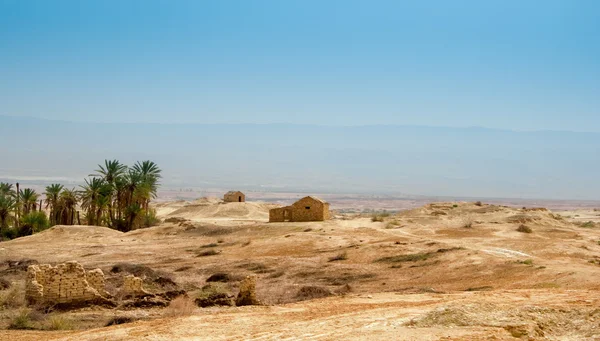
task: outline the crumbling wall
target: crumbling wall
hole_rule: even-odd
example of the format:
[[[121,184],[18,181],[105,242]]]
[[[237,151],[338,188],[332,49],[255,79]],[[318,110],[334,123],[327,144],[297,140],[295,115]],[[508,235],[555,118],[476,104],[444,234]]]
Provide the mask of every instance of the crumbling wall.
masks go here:
[[[120,293],[124,296],[141,296],[150,294],[143,287],[143,281],[141,278],[129,275],[124,278],[123,286]]]
[[[260,305],[260,301],[256,298],[256,276],[248,276],[243,280],[242,280],[240,284],[239,293],[236,299],[236,306],[255,305]]]
[[[96,269],[86,273],[82,265],[75,261],[71,261],[53,267],[48,264],[29,266],[26,283],[26,299],[31,304],[74,304],[92,301],[105,300],[109,295],[104,288],[104,275],[100,269]]]

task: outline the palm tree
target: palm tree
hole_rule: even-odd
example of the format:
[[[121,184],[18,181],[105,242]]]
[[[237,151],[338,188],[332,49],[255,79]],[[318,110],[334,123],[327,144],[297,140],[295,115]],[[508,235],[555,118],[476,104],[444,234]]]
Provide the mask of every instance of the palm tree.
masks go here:
[[[95,177],[90,180],[85,179],[85,185],[80,186],[83,190],[79,192],[80,197],[81,201],[81,208],[87,211],[86,215],[88,221],[88,225],[97,225],[98,223],[96,218],[98,215],[97,208],[98,204],[98,200],[106,194],[106,189],[110,187],[104,185],[106,185],[103,179]]]
[[[161,169],[152,161],[147,160],[140,163],[139,160],[133,167],[133,171],[139,174],[141,178],[141,182],[140,189],[141,187],[140,195],[142,203],[142,208],[146,211],[146,215],[148,215],[148,210],[150,199],[156,198],[158,186],[158,181],[161,177]]]
[[[103,179],[110,184],[113,184],[116,178],[126,173],[127,166],[122,164],[117,160],[105,160],[105,166],[98,165],[99,169],[95,171],[98,173],[96,174],[89,175],[95,177],[99,177]]]
[[[38,194],[33,190],[29,188],[24,188],[26,189],[21,190],[19,194],[21,202],[21,204],[23,208],[23,214],[25,215],[32,211],[36,210],[37,201],[39,197],[39,194]]]
[[[117,183],[123,176],[127,170],[127,166],[121,163],[117,160],[105,160],[104,166],[98,165],[99,169],[95,171],[98,173],[90,175],[90,176],[103,178],[102,179],[111,186],[114,191],[111,191],[110,195],[110,199],[107,206],[110,219],[110,226],[114,225],[115,220],[113,206],[113,192],[115,196],[114,200],[117,201],[117,219],[121,219],[121,210],[120,206],[119,201],[121,194],[117,185]]]
[[[14,197],[16,196],[16,192],[12,189],[13,185],[9,183],[0,182],[0,196],[7,196]]]
[[[50,207],[50,224],[51,226],[56,224],[58,219],[58,215],[56,209],[58,204],[60,193],[64,187],[59,184],[53,184],[46,187],[46,191],[44,193],[45,196],[46,208]]]
[[[68,225],[73,225],[75,218],[77,203],[77,192],[74,187],[73,189],[63,189],[60,195],[59,202],[58,206],[60,209],[61,224]]]
[[[16,201],[13,197],[6,195],[0,195],[0,233],[2,228],[8,227],[7,221],[12,212],[16,209]]]

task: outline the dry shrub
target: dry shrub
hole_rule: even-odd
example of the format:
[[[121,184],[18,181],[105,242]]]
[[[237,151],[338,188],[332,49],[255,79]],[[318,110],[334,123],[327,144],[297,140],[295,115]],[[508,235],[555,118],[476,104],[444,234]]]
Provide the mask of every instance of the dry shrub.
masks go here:
[[[74,326],[72,321],[61,315],[54,315],[49,317],[44,328],[46,330],[54,330],[52,331],[61,330],[70,330],[74,329]]]
[[[303,286],[296,295],[297,300],[307,300],[328,297],[334,295],[328,288],[319,286]]]
[[[44,315],[38,311],[30,309],[25,308],[21,310],[12,318],[8,329],[19,330],[28,330],[35,329],[34,321],[39,321],[43,319]]]
[[[482,206],[483,205],[481,201],[476,201],[474,204],[477,206]]]
[[[461,224],[463,228],[472,228],[473,226],[474,221],[472,217],[471,216],[467,216],[463,218],[462,219]]]
[[[106,327],[110,326],[123,324],[135,322],[133,321],[137,320],[131,317],[123,316],[118,316],[111,318],[105,325]]]
[[[522,224],[515,230],[522,233],[531,233],[534,231],[531,228],[523,224]]]
[[[331,257],[330,257],[328,261],[331,262],[337,261],[346,260],[348,259],[347,252],[344,251],[344,252],[338,254],[338,255]]]
[[[0,307],[11,308],[17,308],[26,306],[25,293],[24,289],[22,284],[13,286],[8,290],[0,291]]]
[[[179,296],[171,301],[169,305],[165,310],[163,315],[167,317],[188,316],[193,314],[197,308],[196,304],[189,297],[184,295],[185,296]]]

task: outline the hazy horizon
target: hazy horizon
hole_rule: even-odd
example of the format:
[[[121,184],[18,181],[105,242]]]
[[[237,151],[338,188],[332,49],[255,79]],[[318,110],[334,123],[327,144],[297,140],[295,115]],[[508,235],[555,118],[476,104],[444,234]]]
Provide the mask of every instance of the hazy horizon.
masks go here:
[[[19,127],[26,127],[30,138],[17,144],[1,144],[0,155],[4,161],[0,167],[0,178],[42,179],[50,177],[81,182],[105,159],[115,158],[127,164],[147,159],[157,162],[164,172],[163,185],[170,187],[237,188],[251,190],[327,192],[340,193],[404,194],[430,196],[595,200],[600,199],[600,185],[595,180],[595,170],[600,163],[596,152],[600,146],[600,133],[559,132],[555,131],[520,132],[499,129],[408,126],[332,126],[281,124],[140,124],[74,122],[0,116],[0,133],[6,141],[18,140],[22,133]]]

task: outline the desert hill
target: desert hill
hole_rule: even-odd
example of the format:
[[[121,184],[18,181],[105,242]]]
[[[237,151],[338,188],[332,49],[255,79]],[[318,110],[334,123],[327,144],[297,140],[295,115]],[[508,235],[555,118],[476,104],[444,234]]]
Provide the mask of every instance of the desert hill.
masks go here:
[[[264,222],[268,221],[269,213],[269,209],[278,207],[278,205],[259,202],[224,202],[217,198],[202,198],[192,201],[180,201],[155,204],[157,212],[157,217],[162,219],[177,218],[200,222],[220,221],[222,223],[234,223],[260,221]]]

